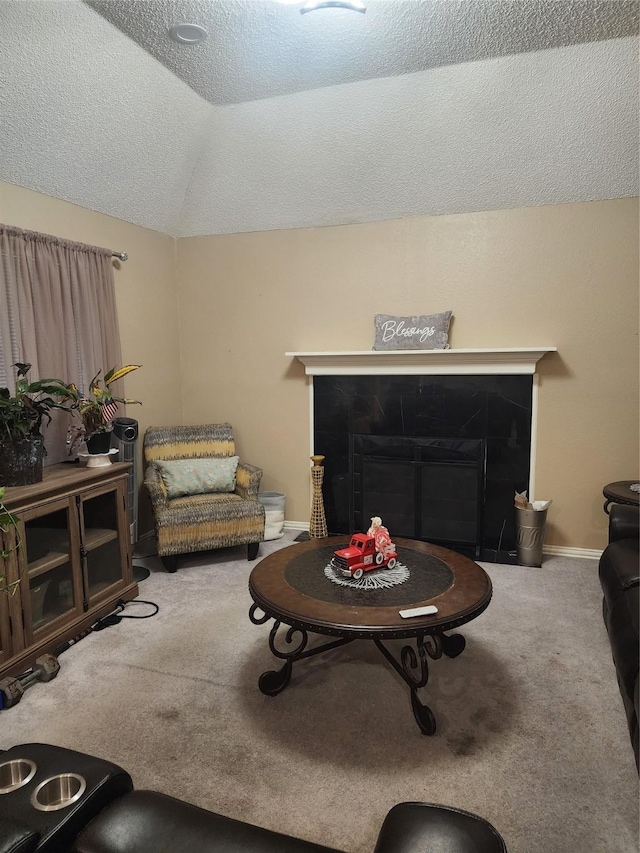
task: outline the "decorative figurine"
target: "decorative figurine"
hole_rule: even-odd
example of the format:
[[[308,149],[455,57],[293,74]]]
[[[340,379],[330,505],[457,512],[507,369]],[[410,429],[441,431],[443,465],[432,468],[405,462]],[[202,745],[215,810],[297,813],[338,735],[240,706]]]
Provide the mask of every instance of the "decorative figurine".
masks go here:
[[[323,538],[328,536],[323,500],[322,487],[324,472],[322,464],[325,457],[322,455],[315,455],[309,458],[314,462],[311,472],[313,483],[313,491],[309,533],[309,538]]]
[[[375,516],[371,518],[371,525],[367,533],[370,536],[374,537],[377,551],[381,552],[385,555],[391,552],[395,552],[395,546],[392,542],[388,529],[382,525],[382,521],[380,517]]]
[[[366,533],[354,533],[347,547],[335,551],[330,565],[341,575],[359,580],[366,571],[378,568],[393,569],[396,565],[398,556],[388,531],[382,524],[381,517],[373,517],[371,526]]]

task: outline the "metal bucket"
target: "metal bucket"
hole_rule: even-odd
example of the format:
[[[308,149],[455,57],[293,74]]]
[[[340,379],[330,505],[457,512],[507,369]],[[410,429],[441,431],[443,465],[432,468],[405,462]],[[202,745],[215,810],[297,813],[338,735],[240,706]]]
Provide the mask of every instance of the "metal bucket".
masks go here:
[[[516,532],[517,560],[520,565],[535,567],[540,567],[542,563],[543,541],[547,510],[523,509],[516,507]]]

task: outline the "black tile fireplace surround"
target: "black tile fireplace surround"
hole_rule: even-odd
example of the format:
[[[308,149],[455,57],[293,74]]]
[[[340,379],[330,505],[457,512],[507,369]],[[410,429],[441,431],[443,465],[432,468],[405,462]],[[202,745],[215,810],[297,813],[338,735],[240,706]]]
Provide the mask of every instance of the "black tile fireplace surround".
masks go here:
[[[515,542],[514,492],[529,488],[533,376],[529,375],[440,375],[314,376],[314,453],[325,455],[323,493],[329,533],[343,534],[368,528],[371,515],[381,515],[392,535],[431,541],[485,561],[514,562]]]

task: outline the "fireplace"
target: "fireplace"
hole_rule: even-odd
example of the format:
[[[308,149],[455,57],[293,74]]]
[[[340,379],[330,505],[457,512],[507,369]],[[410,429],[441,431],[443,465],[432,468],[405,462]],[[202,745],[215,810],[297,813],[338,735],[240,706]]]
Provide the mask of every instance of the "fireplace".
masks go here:
[[[393,535],[435,542],[478,558],[507,560],[515,547],[514,493],[528,489],[530,474],[532,395],[532,376],[315,376],[313,388],[313,452],[325,455],[323,492],[329,532],[339,534],[368,528],[371,515],[379,515]]]
[[[534,466],[538,384],[536,362],[555,347],[486,350],[377,351],[286,353],[299,359],[311,377],[311,452],[325,455],[323,493],[328,529],[333,535],[368,529],[372,514],[381,516],[392,535],[434,542],[483,560],[514,563],[516,542],[514,493],[526,490],[534,500]]]
[[[351,503],[349,514],[354,530],[368,529],[372,515],[380,515],[394,535],[475,550],[480,547],[484,504],[484,474],[486,462],[486,442],[482,439],[429,438],[405,436],[351,435],[349,466],[351,483],[347,493]]]

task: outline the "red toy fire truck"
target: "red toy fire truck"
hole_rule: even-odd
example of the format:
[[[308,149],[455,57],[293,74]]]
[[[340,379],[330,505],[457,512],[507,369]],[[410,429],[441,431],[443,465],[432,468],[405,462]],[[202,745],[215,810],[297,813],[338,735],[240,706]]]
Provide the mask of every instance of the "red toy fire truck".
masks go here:
[[[354,533],[347,547],[335,551],[331,563],[332,567],[343,576],[352,577],[357,580],[361,578],[365,571],[385,567],[390,569],[395,567],[398,557],[393,543],[389,542],[380,549],[376,548],[376,536],[363,533]]]

